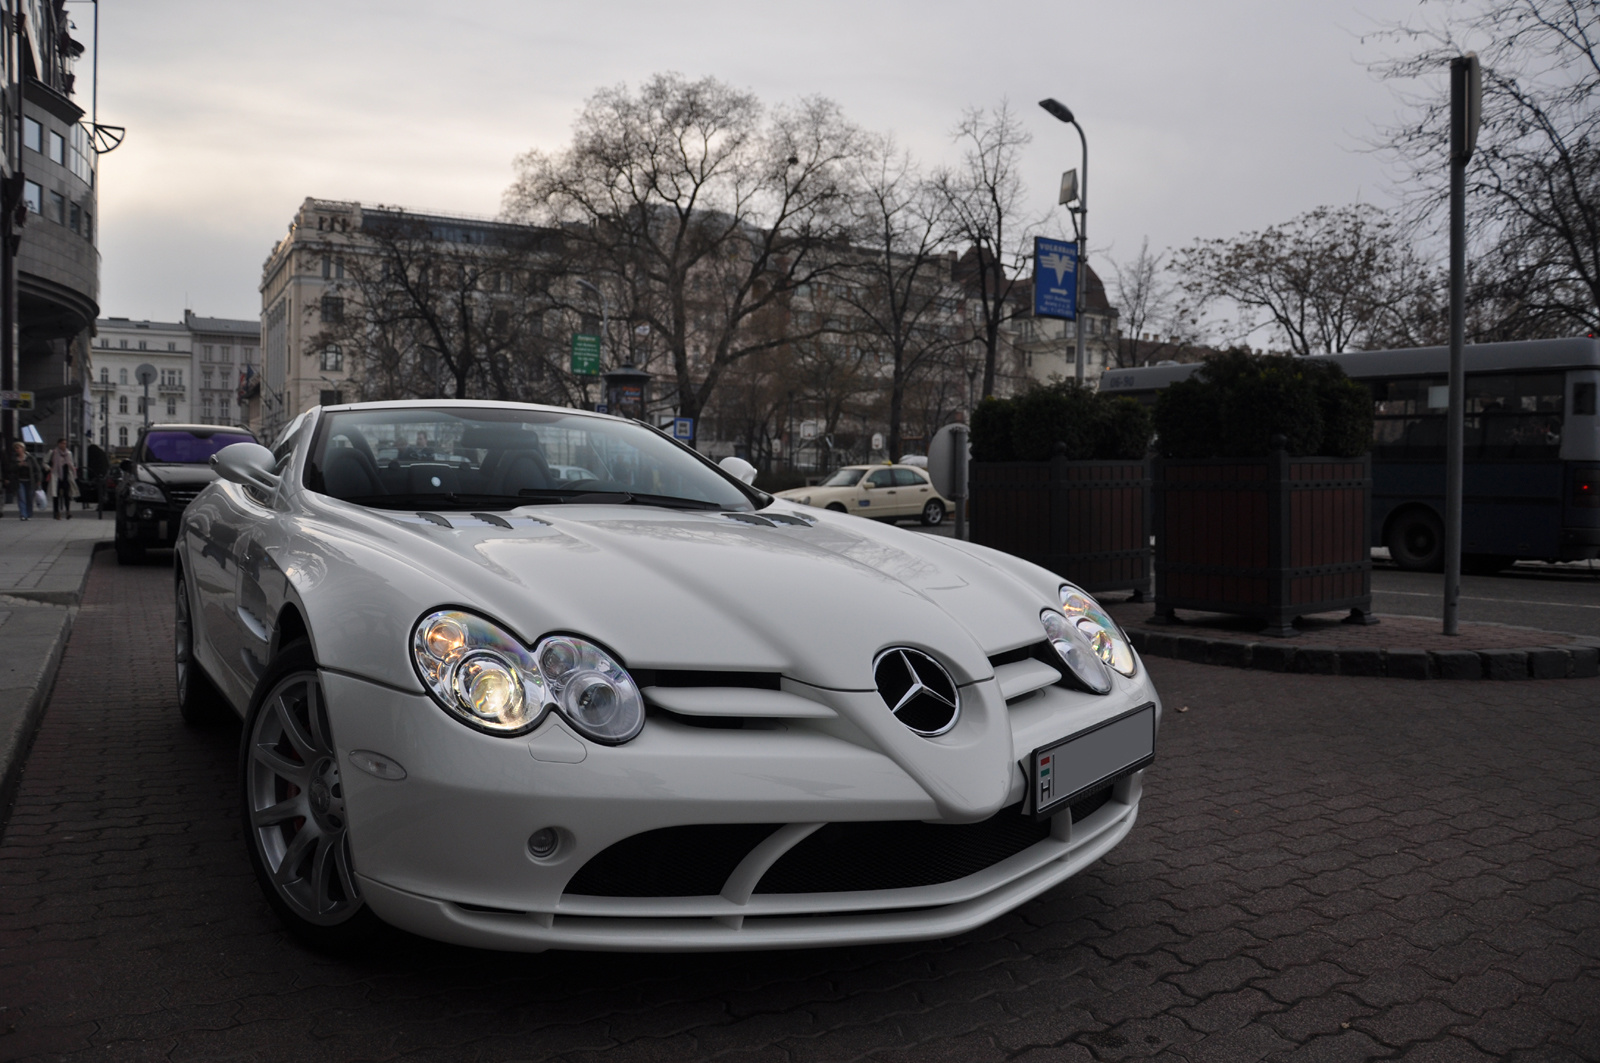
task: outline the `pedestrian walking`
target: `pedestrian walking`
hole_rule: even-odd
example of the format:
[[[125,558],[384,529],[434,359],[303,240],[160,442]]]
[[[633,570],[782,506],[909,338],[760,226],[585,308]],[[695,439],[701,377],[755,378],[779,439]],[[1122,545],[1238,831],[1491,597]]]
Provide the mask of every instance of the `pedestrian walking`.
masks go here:
[[[17,441],[12,444],[11,454],[7,456],[5,463],[6,478],[10,484],[17,500],[20,520],[26,521],[31,517],[36,487],[43,479],[41,468],[33,455],[29,454],[23,442]]]
[[[49,453],[49,474],[47,494],[52,501],[52,511],[54,519],[60,520],[64,511],[67,520],[72,518],[71,503],[77,496],[77,467],[65,437],[57,439],[55,448]]]

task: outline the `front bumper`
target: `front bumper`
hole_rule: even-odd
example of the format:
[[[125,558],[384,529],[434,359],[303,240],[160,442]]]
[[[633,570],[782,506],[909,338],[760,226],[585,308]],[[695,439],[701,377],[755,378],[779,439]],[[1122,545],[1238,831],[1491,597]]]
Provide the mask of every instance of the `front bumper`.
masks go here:
[[[145,502],[124,499],[117,506],[117,538],[143,546],[171,548],[176,540],[183,510],[165,503]]]
[[[1143,772],[1118,779],[1106,804],[1074,821],[1065,810],[1040,827],[1039,840],[963,878],[929,885],[841,892],[761,893],[759,877],[819,824],[938,821],[935,800],[888,756],[843,737],[841,727],[789,720],[757,729],[707,729],[653,717],[639,738],[621,748],[600,747],[578,739],[553,715],[528,737],[503,740],[456,724],[428,698],[327,671],[323,683],[342,769],[353,859],[367,901],[382,919],[425,936],[466,945],[524,951],[560,948],[639,951],[801,947],[918,939],[948,935],[982,924],[1059,883],[1118,844],[1135,822]],[[665,827],[772,824],[775,832],[746,854],[720,891],[688,896],[593,896],[565,892],[569,881],[594,858],[622,840]],[[1089,716],[1105,717],[1124,701],[1151,698],[1147,680],[1112,698],[1091,700],[1056,687],[1009,711],[1018,762],[1043,743],[1075,732]],[[351,749],[375,750],[405,767],[405,780],[383,781],[353,767]],[[554,855],[541,860],[528,852],[529,835],[548,826],[562,839]],[[1026,784],[1020,767],[1013,765],[1006,806],[1020,804]],[[1010,806],[995,816],[1018,816]]]

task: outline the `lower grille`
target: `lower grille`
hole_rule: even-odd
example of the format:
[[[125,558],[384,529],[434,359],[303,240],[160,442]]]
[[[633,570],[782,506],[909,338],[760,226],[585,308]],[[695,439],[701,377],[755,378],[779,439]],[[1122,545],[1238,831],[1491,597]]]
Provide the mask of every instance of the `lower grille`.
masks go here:
[[[672,897],[717,895],[741,860],[780,825],[776,824],[746,824],[742,825],[689,825],[651,830],[616,842],[589,860],[566,886],[566,894],[607,897]]]
[[[977,873],[1049,837],[1051,823],[1020,815],[1020,805],[1005,809],[987,820],[975,824],[954,825],[901,822],[828,823],[783,855],[763,877],[755,892],[761,894],[844,892],[918,887],[952,881]]]

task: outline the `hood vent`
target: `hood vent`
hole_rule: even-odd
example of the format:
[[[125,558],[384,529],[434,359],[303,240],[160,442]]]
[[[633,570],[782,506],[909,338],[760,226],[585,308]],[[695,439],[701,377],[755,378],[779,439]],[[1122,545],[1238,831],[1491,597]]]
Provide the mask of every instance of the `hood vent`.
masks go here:
[[[722,517],[752,526],[769,527],[785,526],[812,527],[814,522],[809,519],[796,515],[775,513],[769,514],[758,514],[738,512],[722,512]]]

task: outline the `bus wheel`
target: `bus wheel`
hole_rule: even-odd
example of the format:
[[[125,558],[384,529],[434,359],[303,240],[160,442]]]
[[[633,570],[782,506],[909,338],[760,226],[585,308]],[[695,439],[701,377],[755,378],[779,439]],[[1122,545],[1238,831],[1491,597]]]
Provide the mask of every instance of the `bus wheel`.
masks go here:
[[[1385,541],[1392,559],[1399,568],[1410,571],[1442,571],[1444,536],[1441,520],[1429,509],[1415,508],[1403,512],[1393,519]]]

